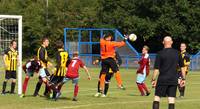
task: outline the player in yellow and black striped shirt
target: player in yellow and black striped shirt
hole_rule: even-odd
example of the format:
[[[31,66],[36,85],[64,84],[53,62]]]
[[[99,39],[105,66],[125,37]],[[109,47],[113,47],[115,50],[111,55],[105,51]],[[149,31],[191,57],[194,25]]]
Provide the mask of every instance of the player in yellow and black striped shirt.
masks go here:
[[[10,44],[10,47],[5,51],[3,59],[4,59],[5,69],[6,69],[5,74],[5,79],[3,83],[2,95],[3,94],[7,93],[6,92],[5,89],[6,91],[6,85],[8,80],[11,79],[12,79],[11,88],[11,89],[10,93],[13,94],[14,94],[14,92],[16,81],[16,72],[17,68],[18,56],[18,51],[16,50],[17,46],[17,42],[14,40],[12,40]]]
[[[61,82],[62,82],[64,77],[66,73],[67,66],[70,62],[70,58],[69,57],[68,52],[64,51],[64,45],[62,41],[57,41],[56,44],[57,48],[56,57],[56,63],[54,75],[53,73],[50,80],[50,84],[52,85],[56,85],[55,86],[59,84]],[[53,98],[55,98],[56,94],[54,91]],[[58,86],[58,90],[60,90],[62,86]]]
[[[37,52],[37,57],[40,62],[41,62],[42,66],[42,70],[39,71],[39,80],[37,84],[33,95],[36,96],[37,96],[41,86],[43,82],[42,78],[43,76],[46,77],[50,76],[50,74],[48,70],[47,69],[48,64],[49,66],[53,66],[52,65],[49,61],[48,58],[48,54],[46,49],[49,45],[49,39],[45,37],[42,39],[42,44],[39,48]],[[44,95],[47,95],[48,93],[48,87],[46,86],[45,90]],[[40,72],[40,71],[44,71],[45,72]]]
[[[187,46],[186,43],[181,43],[180,48],[182,60],[183,61],[186,74],[188,73],[190,64],[190,56],[188,52],[187,54],[186,48],[187,50]],[[180,69],[179,70],[179,74],[178,72],[179,79],[179,83],[178,87],[180,94],[179,98],[180,96],[180,98],[184,97],[185,90],[185,86],[181,87],[180,84],[180,82],[182,78],[182,73]]]

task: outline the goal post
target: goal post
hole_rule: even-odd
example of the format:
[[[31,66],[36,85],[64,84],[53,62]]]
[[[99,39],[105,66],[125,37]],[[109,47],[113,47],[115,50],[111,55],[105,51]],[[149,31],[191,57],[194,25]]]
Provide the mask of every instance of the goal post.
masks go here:
[[[10,41],[14,39],[17,40],[18,44],[19,62],[17,73],[18,76],[17,77],[18,83],[17,81],[18,85],[18,94],[22,94],[22,16],[18,15],[0,15],[0,44],[1,42],[0,47],[2,51],[8,48]]]

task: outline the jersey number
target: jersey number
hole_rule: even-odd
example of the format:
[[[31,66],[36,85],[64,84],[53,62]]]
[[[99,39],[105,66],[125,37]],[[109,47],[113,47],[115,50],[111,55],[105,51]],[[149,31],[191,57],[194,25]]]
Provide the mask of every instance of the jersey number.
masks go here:
[[[77,60],[72,60],[72,67],[74,67],[77,62]]]

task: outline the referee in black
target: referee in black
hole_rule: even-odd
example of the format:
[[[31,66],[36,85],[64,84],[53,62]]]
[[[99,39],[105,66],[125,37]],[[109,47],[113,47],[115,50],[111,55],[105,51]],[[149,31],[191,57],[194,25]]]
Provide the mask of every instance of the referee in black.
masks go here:
[[[177,67],[180,67],[182,71],[182,75],[183,77],[181,81],[181,86],[184,86],[185,84],[185,74],[183,61],[181,60],[181,56],[179,52],[176,50],[172,48],[172,46],[173,42],[171,37],[170,36],[166,36],[163,41],[164,49],[158,52],[157,56],[156,57],[154,68],[154,72],[152,78],[152,86],[155,87],[155,95],[152,108],[155,109],[159,109],[159,104],[161,96],[162,97],[168,97],[168,109],[175,109],[175,103],[176,91],[178,83],[178,79],[177,74],[178,74],[177,69]],[[156,78],[158,74],[158,78],[156,80]]]

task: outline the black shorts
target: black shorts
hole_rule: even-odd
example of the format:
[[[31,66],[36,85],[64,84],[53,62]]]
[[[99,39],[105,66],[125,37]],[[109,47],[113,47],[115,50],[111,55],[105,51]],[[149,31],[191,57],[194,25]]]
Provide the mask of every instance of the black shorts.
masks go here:
[[[48,72],[47,68],[43,69],[45,70],[46,76],[50,77],[48,76],[50,76],[49,70]],[[40,75],[39,78],[40,79],[42,79]]]
[[[177,85],[157,85],[155,91],[155,95],[161,97],[176,97]]]
[[[16,71],[10,71],[6,70],[5,73],[5,79],[12,79],[10,78],[15,79],[16,79]]]
[[[115,74],[118,70],[119,71],[118,65],[117,65],[116,61],[112,58],[108,58],[106,59],[102,59],[102,63],[101,64],[102,66],[101,73],[108,73],[109,72],[109,68],[111,68],[111,69]]]
[[[64,78],[64,76],[56,76],[52,75],[50,78],[50,82],[54,84],[57,84],[62,82]]]

